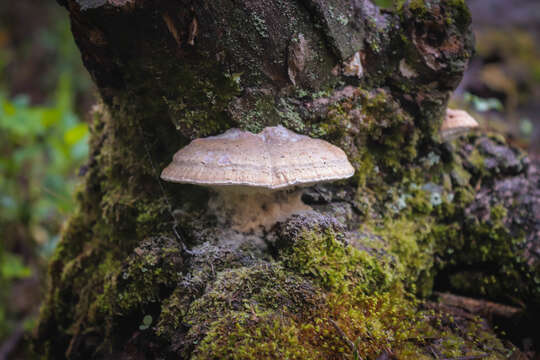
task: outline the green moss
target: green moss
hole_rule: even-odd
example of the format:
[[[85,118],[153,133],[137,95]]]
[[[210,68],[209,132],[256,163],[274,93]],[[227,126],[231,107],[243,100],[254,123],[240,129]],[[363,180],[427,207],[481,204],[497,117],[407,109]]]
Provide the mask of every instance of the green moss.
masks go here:
[[[254,267],[225,270],[218,275],[215,281],[204,295],[199,299],[193,302],[184,321],[189,324],[194,325],[216,320],[220,314],[226,313],[229,308],[241,308],[249,310],[253,307],[262,310],[281,310],[293,313],[308,312],[315,308],[320,300],[317,294],[317,288],[292,273],[287,271],[277,264],[263,263]],[[203,310],[209,308],[213,309],[212,313]]]
[[[405,305],[402,298],[389,293],[382,295],[375,295],[355,299],[329,294],[327,301],[311,318],[290,314],[285,317],[270,312],[235,313],[220,320],[196,350],[195,358],[252,359],[264,358],[327,359],[339,356],[353,358],[353,352],[336,326],[349,338],[356,343],[357,356],[368,357],[378,356],[383,348],[390,349],[401,355],[419,355],[419,348],[415,347],[413,342],[407,343],[407,339],[413,339],[418,335],[411,327],[416,319],[411,306]],[[400,317],[400,321],[390,320],[396,316]]]
[[[479,150],[479,145],[475,145],[467,156],[463,158],[457,157],[453,163],[451,175],[453,183],[451,200],[446,199],[432,214],[435,220],[431,233],[435,249],[436,263],[438,271],[442,271],[441,283],[447,283],[449,287],[455,291],[477,296],[487,297],[498,301],[513,302],[519,299],[524,302],[535,302],[536,294],[540,293],[532,280],[531,269],[525,265],[521,250],[525,242],[524,235],[518,230],[510,230],[508,223],[508,209],[501,204],[497,204],[495,194],[489,201],[485,198],[488,194],[478,197],[472,185],[492,182],[494,174],[486,165],[486,159]],[[473,142],[480,143],[473,138],[463,138],[461,142]],[[460,143],[456,146],[464,146]]]
[[[398,287],[390,291],[365,295],[338,294],[331,292],[327,294],[323,303],[307,316],[303,313],[274,312],[254,307],[241,311],[235,310],[225,314],[212,324],[204,339],[196,347],[193,358],[198,359],[218,358],[223,359],[257,359],[261,358],[278,359],[285,358],[300,359],[363,358],[377,358],[385,351],[401,359],[431,359],[434,351],[444,357],[482,354],[489,348],[504,351],[504,346],[476,320],[464,319],[454,320],[450,314],[437,311],[417,311],[418,304]],[[430,350],[426,346],[430,339],[441,339],[428,345]],[[505,358],[494,355],[493,359]],[[455,321],[460,321],[457,325],[450,324]]]
[[[431,199],[431,194],[427,191],[423,190],[420,188],[415,188],[410,190],[409,196],[407,199],[407,204],[409,207],[408,211],[413,214],[420,218],[422,214],[423,215],[427,215],[433,211],[434,205]]]
[[[142,242],[140,246],[135,249],[133,254],[125,264],[113,273],[108,273],[105,279],[104,290],[98,301],[98,308],[109,316],[128,314],[134,310],[144,308],[146,304],[160,301],[165,288],[173,289],[181,277],[181,272],[183,261],[179,244],[174,239],[156,238]]]
[[[316,228],[303,231],[295,239],[293,245],[285,249],[280,253],[281,259],[287,268],[291,269],[298,273],[312,277],[323,286],[334,291],[343,292],[349,291],[370,292],[388,287],[394,278],[392,272],[365,251],[361,251],[343,242],[343,235],[338,233],[331,229],[322,230]]]
[[[425,0],[409,0],[408,5],[409,9],[415,13],[417,15],[421,16],[426,14],[428,10],[429,9],[425,6],[429,6],[428,3],[427,4]]]
[[[428,217],[415,216],[411,219],[404,217],[394,220],[389,220],[375,228],[373,231],[388,243],[387,249],[389,253],[396,257],[396,271],[401,279],[407,287],[424,297],[430,294],[433,286],[434,271],[433,264],[434,243],[429,235],[431,234],[432,220]]]
[[[366,177],[376,178],[381,176],[374,172],[375,166],[386,173],[395,176],[402,175],[417,156],[417,147],[420,136],[418,130],[412,127],[413,121],[412,117],[404,111],[387,90],[379,89],[370,92],[359,88],[355,91],[354,96],[345,99],[330,106],[328,116],[322,124],[318,125],[325,137],[331,139],[347,152],[357,170],[362,170],[360,177],[360,183],[366,183]]]
[[[312,324],[304,327],[304,336],[312,341],[312,347],[319,348],[322,354],[319,358],[329,358],[336,353],[354,357],[355,350],[350,348],[345,342],[344,336],[355,344],[357,355],[363,358],[375,358],[380,355],[383,349],[388,349],[401,358],[416,357],[420,356],[421,349],[408,339],[414,339],[419,337],[416,326],[418,320],[413,303],[409,301],[400,288],[395,288],[390,291],[382,292],[377,292],[371,295],[329,294],[326,305],[314,320]],[[338,327],[343,333],[341,335]]]
[[[302,340],[298,325],[294,320],[270,313],[256,313],[251,315],[243,313],[235,313],[221,319],[198,347],[194,355],[193,359],[257,359],[315,359],[317,354],[309,351],[313,349],[301,346]]]
[[[465,0],[450,0],[449,3],[451,11],[447,18],[455,20],[459,26],[464,27],[470,25],[472,19],[470,11],[467,5]]]
[[[371,183],[378,178],[378,167],[376,166],[374,156],[370,153],[368,149],[361,149],[355,156],[350,158],[351,163],[352,163],[356,170],[354,177],[357,183],[360,190],[356,193],[359,197],[364,193],[363,189],[367,188],[368,183]]]
[[[278,111],[278,114],[281,118],[281,123],[286,127],[296,132],[303,133],[305,126],[299,113],[295,110],[293,106],[285,101],[282,100],[280,106],[283,111]]]
[[[365,359],[380,355],[381,349],[387,349],[402,358],[418,359],[426,356],[422,341],[426,337],[438,336],[448,340],[441,345],[441,354],[449,354],[467,348],[473,353],[480,352],[473,341],[480,335],[471,333],[466,336],[426,324],[424,313],[417,313],[417,303],[396,283],[372,287],[368,294],[360,270],[369,267],[369,260],[358,256],[360,252],[349,245],[345,246],[329,232],[298,233],[290,251],[283,251],[280,257],[287,269],[275,264],[263,264],[250,268],[242,268],[221,272],[202,297],[191,305],[182,321],[190,326],[188,340],[196,342],[193,358],[253,359],[262,357],[273,358],[287,357],[292,358],[325,359],[338,355],[352,358],[355,351]],[[345,341],[345,337],[355,343],[356,350],[351,349]],[[310,283],[310,279],[324,287],[325,292]],[[397,243],[395,252],[405,254]],[[306,280],[299,279],[294,273],[302,273]],[[339,282],[351,284],[347,287],[340,286]],[[179,309],[185,307],[176,302]]]
[[[52,287],[41,313],[40,328],[47,332],[47,325],[65,329],[64,333],[48,341],[43,347],[51,349],[50,358],[60,358],[68,347],[80,341],[82,329],[89,327],[102,334],[109,334],[109,344],[124,333],[112,331],[117,325],[115,316],[143,309],[150,299],[157,299],[158,288],[163,284],[164,270],[160,269],[146,276],[138,276],[142,284],[123,287],[122,280],[118,281],[119,275],[126,265],[123,261],[139,242],[138,237],[146,236],[148,230],[159,231],[167,213],[166,204],[161,198],[151,195],[159,192],[153,167],[148,158],[147,150],[151,152],[156,149],[156,144],[149,145],[141,136],[144,131],[163,131],[162,124],[154,124],[152,128],[144,128],[139,118],[125,115],[136,105],[125,102],[126,106],[111,106],[116,118],[124,121],[112,121],[112,116],[100,106],[96,108],[92,127],[91,155],[86,172],[83,189],[78,195],[79,207],[67,226],[60,243],[53,257],[50,273]],[[158,283],[148,287],[148,283],[154,280]],[[140,116],[145,116],[143,112],[134,112]]]
[[[485,221],[477,221],[466,224],[462,233],[448,233],[446,241],[452,242],[453,246],[447,246],[455,251],[453,262],[465,265],[470,264],[484,264],[484,270],[479,272],[466,270],[452,275],[450,280],[453,287],[467,293],[475,293],[492,298],[508,301],[515,297],[521,297],[534,291],[527,283],[527,272],[523,259],[519,256],[517,250],[524,244],[524,238],[515,234],[511,234],[503,222],[507,210],[499,205],[492,207],[489,219]]]
[[[281,98],[275,99],[274,96],[265,94],[250,94],[236,101],[232,108],[234,121],[237,127],[255,133],[259,133],[265,126],[274,126],[281,124],[287,128],[299,133],[304,133],[305,126],[301,117],[297,110],[296,106],[291,103],[289,98]]]
[[[456,186],[461,187],[465,187],[470,184],[471,176],[471,174],[465,170],[461,164],[457,163],[456,162],[452,168],[452,169],[450,174],[452,179],[456,185]]]
[[[275,107],[274,98],[271,96],[261,94],[253,97],[255,98],[250,102],[254,102],[254,106],[247,106],[250,110],[245,110],[245,106],[239,109],[234,109],[235,114],[234,115],[235,121],[241,129],[255,133],[258,133],[264,129],[264,127],[272,125],[277,125],[279,117],[277,109]]]
[[[445,2],[445,9],[448,13],[446,17],[448,27],[455,21],[461,26],[470,24],[471,20],[471,15],[465,0],[450,0]],[[430,16],[434,16],[431,10],[436,3],[430,2],[423,0],[411,0],[407,1],[403,0],[394,0],[394,8],[397,12],[401,12],[406,9],[412,12],[416,16],[420,18]]]
[[[257,14],[253,14],[252,19],[252,21],[259,34],[262,38],[268,38],[268,31],[266,23],[264,19],[258,15]]]
[[[316,310],[322,301],[322,295],[317,287],[282,268],[279,264],[271,263],[263,263],[250,267],[246,267],[226,270],[219,273],[204,295],[192,303],[182,321],[191,327],[186,337],[197,343],[205,337],[224,336],[218,329],[224,322],[233,318],[243,319],[245,315],[248,318],[271,313],[308,314]]]
[[[177,330],[182,327],[182,322],[188,311],[192,299],[196,294],[191,292],[187,289],[179,285],[168,298],[164,300],[161,306],[161,310],[159,320],[156,326],[156,335],[166,338],[170,338],[173,337]]]
[[[476,147],[468,157],[468,162],[469,160],[470,164],[474,166],[475,175],[482,177],[489,176],[489,171],[486,169],[485,164],[485,158],[481,155],[479,150]]]
[[[190,134],[193,137],[203,137],[220,133],[231,127],[232,123],[226,113],[227,107],[232,99],[239,95],[241,90],[238,79],[232,75],[225,74],[218,63],[209,63],[199,62],[193,65],[187,64],[176,71],[177,81],[177,87],[173,93],[180,94],[177,98],[168,97],[164,99],[168,107],[171,118],[176,127],[186,134]]]
[[[396,65],[392,58],[375,67],[368,51],[384,54],[389,40],[396,41],[397,60],[405,57],[412,67],[419,58],[407,26],[423,25],[423,18],[434,17],[433,2],[411,1],[408,6],[417,23],[409,22],[396,34],[379,33],[367,38],[366,61],[375,71],[366,75],[352,96],[330,104],[329,114],[311,112],[305,104],[319,97],[331,97],[342,78],[329,75],[338,58],[322,50],[326,45],[312,29],[300,29],[319,57],[306,61],[311,78],[298,80],[301,90],[285,88],[278,94],[268,88],[267,77],[287,68],[283,49],[298,32],[297,18],[284,11],[292,27],[274,40],[261,9],[233,8],[236,15],[223,34],[221,46],[231,53],[188,55],[183,62],[172,63],[169,56],[142,64],[145,72],[126,80],[126,92],[109,101],[112,117],[102,110],[93,123],[92,153],[84,191],[80,196],[81,208],[72,219],[51,265],[52,290],[43,311],[43,335],[49,328],[60,334],[43,347],[55,350],[48,357],[61,358],[69,344],[91,343],[98,336],[125,344],[127,338],[149,344],[140,338],[152,338],[168,349],[178,349],[177,357],[250,359],[263,357],[315,359],[342,358],[379,358],[383,349],[403,359],[430,358],[425,346],[435,347],[443,357],[477,354],[484,344],[499,349],[480,330],[440,325],[449,319],[439,312],[427,313],[414,297],[430,294],[436,270],[445,271],[454,264],[501,263],[498,275],[486,277],[485,293],[496,296],[523,277],[514,255],[521,242],[506,231],[504,208],[494,206],[489,220],[467,217],[465,210],[474,199],[475,190],[470,184],[488,174],[479,151],[469,162],[444,160],[436,138],[446,95],[430,94],[439,90],[418,81],[393,81]],[[284,233],[285,241],[269,251],[240,246],[216,249],[217,245],[237,241],[197,218],[199,213],[186,210],[180,217],[197,251],[185,264],[177,240],[172,240],[167,206],[156,180],[158,171],[188,138],[212,135],[233,126],[255,132],[276,123],[329,140],[345,149],[358,172],[354,209],[361,209],[369,235],[359,239],[336,227],[311,224]],[[192,191],[179,187],[170,187],[173,209],[196,207]],[[449,281],[457,289],[472,291],[477,282],[463,283],[466,278],[475,279],[476,274],[454,274]],[[323,4],[337,28],[349,25],[343,10]],[[274,61],[264,61],[265,74],[258,65],[270,40],[281,49]],[[463,0],[451,0],[446,17],[466,18]],[[238,67],[226,71],[214,60],[217,56]],[[412,94],[424,95],[424,102],[405,98]],[[455,170],[451,181],[445,181],[445,170]],[[145,89],[155,89],[159,82],[158,95],[145,93]],[[381,24],[368,23],[369,34]],[[291,11],[287,1],[275,5]],[[329,36],[329,29],[319,28],[317,32]],[[346,338],[354,342],[356,351],[347,345]],[[427,185],[443,189],[435,191],[425,189]],[[271,84],[289,81],[278,77]],[[167,80],[157,82],[157,76],[168,76]],[[442,340],[427,345],[431,337]],[[306,17],[314,15],[301,8]],[[184,137],[179,136],[170,119]],[[235,56],[243,61],[228,61]]]

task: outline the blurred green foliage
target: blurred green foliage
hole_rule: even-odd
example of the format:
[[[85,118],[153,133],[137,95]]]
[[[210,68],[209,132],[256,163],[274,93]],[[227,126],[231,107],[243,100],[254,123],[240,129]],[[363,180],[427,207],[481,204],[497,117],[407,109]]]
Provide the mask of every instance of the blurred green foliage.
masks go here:
[[[15,239],[9,239],[21,225],[36,244],[37,252],[46,257],[51,253],[58,239],[61,224],[74,207],[73,193],[76,182],[76,172],[87,157],[88,149],[87,141],[88,131],[87,124],[79,121],[74,112],[71,80],[67,73],[61,76],[53,102],[48,106],[31,106],[27,97],[19,96],[11,100],[0,92],[0,177],[0,232],[4,240],[0,244],[0,285],[4,289],[8,288],[10,280],[30,276],[30,270],[17,255],[8,252],[2,247]],[[4,307],[0,305],[0,339],[2,334],[2,328],[6,329]]]
[[[483,98],[475,95],[465,91],[463,98],[465,102],[473,107],[475,111],[482,112],[494,110],[502,112],[504,109],[504,107],[500,100],[496,98]]]
[[[69,213],[73,206],[72,196],[74,183],[72,178],[75,170],[86,158],[88,150],[86,141],[88,129],[86,124],[79,122],[78,117],[74,114],[70,80],[68,76],[61,76],[55,99],[51,106],[30,106],[27,96],[19,96],[10,101],[0,92],[0,147],[2,155],[0,159],[0,203],[2,210],[0,214],[0,227],[7,222],[19,221],[30,227],[49,222],[52,217]]]
[[[72,95],[79,94],[88,97],[92,83],[91,79],[86,70],[82,64],[80,53],[75,44],[70,28],[69,18],[62,12],[56,20],[52,23],[50,27],[41,29],[38,35],[39,42],[47,51],[56,55],[49,71],[43,74],[46,81],[45,84],[54,88],[61,76],[69,77],[71,87]],[[89,96],[93,99],[93,93]]]
[[[40,29],[23,44],[18,47],[0,46],[0,342],[10,334],[16,324],[31,322],[31,314],[14,312],[10,303],[18,300],[10,298],[12,289],[19,283],[30,277],[35,277],[44,281],[42,271],[60,236],[62,224],[75,207],[74,193],[79,168],[88,156],[88,126],[77,117],[76,101],[89,92],[90,81],[84,70],[70,31],[67,17],[62,13],[56,13],[56,3],[53,7],[46,7],[51,22],[49,27]],[[46,70],[32,85],[32,89],[47,94],[47,101],[41,105],[32,104],[29,95],[10,96],[12,74],[5,76],[24,54],[35,50],[35,46],[40,46],[46,53],[54,54]],[[9,37],[9,29],[0,28],[4,37]],[[40,299],[35,299],[36,306]]]

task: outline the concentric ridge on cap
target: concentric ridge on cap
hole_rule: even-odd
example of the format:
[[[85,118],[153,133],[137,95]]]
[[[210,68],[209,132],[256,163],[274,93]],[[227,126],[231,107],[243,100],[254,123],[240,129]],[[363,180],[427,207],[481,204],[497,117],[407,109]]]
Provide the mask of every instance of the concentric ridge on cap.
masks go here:
[[[354,169],[341,149],[323,140],[315,139],[295,133],[281,126],[265,128],[259,135],[237,129],[231,129],[220,135],[197,139],[178,151],[173,158],[173,162],[162,171],[161,178],[167,181],[212,186],[244,186],[274,189],[281,189],[298,185],[306,185],[348,178],[354,174]]]

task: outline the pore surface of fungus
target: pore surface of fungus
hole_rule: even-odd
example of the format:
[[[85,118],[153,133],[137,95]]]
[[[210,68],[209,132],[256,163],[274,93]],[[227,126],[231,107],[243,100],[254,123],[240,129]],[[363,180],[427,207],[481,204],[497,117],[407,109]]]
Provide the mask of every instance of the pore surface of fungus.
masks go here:
[[[194,184],[211,187],[220,194],[209,205],[212,210],[226,214],[231,221],[234,228],[243,231],[269,226],[292,214],[311,209],[300,200],[301,192],[291,190],[298,186],[306,186],[351,177],[354,173],[354,169],[341,149],[325,141],[297,134],[281,126],[265,128],[261,133],[257,134],[237,129],[231,129],[220,135],[194,140],[175,154],[172,162],[163,171],[161,175],[162,179],[173,182]]]

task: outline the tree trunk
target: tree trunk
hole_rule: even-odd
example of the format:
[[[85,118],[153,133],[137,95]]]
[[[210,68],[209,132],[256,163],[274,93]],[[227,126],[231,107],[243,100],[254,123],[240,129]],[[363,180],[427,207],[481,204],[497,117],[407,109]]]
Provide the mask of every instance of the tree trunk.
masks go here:
[[[504,345],[473,317],[420,303],[435,287],[519,306],[529,313],[537,311],[540,298],[538,263],[539,196],[538,174],[525,156],[499,138],[473,134],[450,143],[441,141],[438,133],[451,91],[456,87],[473,50],[469,14],[463,0],[396,1],[391,8],[378,8],[368,0],[176,1],[122,0],[61,0],[70,15],[74,35],[85,64],[98,87],[103,102],[94,109],[90,157],[78,196],[79,208],[69,221],[50,266],[50,281],[47,299],[41,312],[35,350],[52,359],[125,358],[280,358],[410,358],[483,354],[489,347],[495,356],[503,356]],[[192,139],[218,134],[233,126],[254,132],[279,124],[302,134],[325,139],[344,149],[357,171],[352,180],[306,189],[303,198],[314,210],[280,223],[262,235],[237,233],[207,212],[208,191],[203,187],[162,183],[158,174],[171,160],[174,153]],[[448,324],[454,315],[457,325]]]

